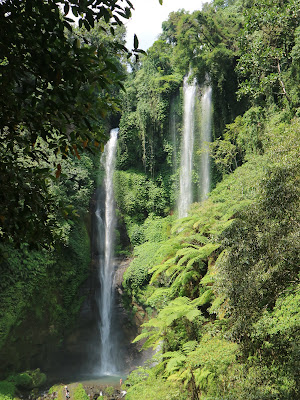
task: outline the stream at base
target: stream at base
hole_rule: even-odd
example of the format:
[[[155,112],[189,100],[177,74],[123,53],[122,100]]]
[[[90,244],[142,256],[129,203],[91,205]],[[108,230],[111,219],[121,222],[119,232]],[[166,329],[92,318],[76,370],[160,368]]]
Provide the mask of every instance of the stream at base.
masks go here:
[[[95,388],[93,389],[101,388],[109,386],[116,388],[120,388],[120,379],[124,383],[127,377],[125,374],[107,375],[98,376],[94,375],[87,375],[81,374],[83,375],[77,375],[73,376],[69,375],[63,375],[59,378],[53,378],[49,377],[47,384],[48,390],[52,386],[57,384],[70,385],[81,383],[84,387]]]
[[[83,378],[84,379],[76,382],[81,383],[85,385],[89,385],[92,387],[102,386],[106,385],[115,387],[119,387],[120,385],[120,380],[121,378],[123,382],[126,380],[127,376],[125,375],[103,375],[105,376],[101,376],[92,378],[89,377]]]

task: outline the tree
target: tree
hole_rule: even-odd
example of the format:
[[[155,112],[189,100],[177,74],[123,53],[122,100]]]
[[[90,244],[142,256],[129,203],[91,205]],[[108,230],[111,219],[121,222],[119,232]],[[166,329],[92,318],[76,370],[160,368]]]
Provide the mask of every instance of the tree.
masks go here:
[[[17,136],[16,131],[21,123],[27,128],[29,135],[27,139],[29,147],[34,145],[38,136],[45,138],[54,138],[54,131],[60,134],[50,143],[54,151],[71,152],[84,147],[93,147],[95,140],[104,143],[107,139],[99,127],[99,113],[103,118],[108,110],[114,109],[116,102],[110,94],[110,85],[114,82],[120,85],[122,76],[111,59],[111,54],[103,46],[96,48],[88,43],[87,38],[83,37],[71,24],[71,19],[67,16],[70,10],[79,20],[79,26],[85,26],[89,31],[96,21],[104,19],[107,23],[107,31],[114,33],[116,24],[123,25],[118,17],[129,18],[132,4],[126,0],[127,6],[122,8],[113,1],[67,1],[59,2],[55,0],[40,1],[36,0],[22,0],[18,2],[7,0],[0,7],[0,36],[1,72],[0,91],[6,95],[1,97],[0,106],[1,114],[0,129],[8,128],[9,134],[8,140]],[[111,41],[115,53],[128,51],[121,43]],[[60,11],[59,3],[64,3],[63,16]],[[90,136],[93,131],[94,137]],[[93,4],[93,8],[88,7]],[[102,25],[100,29],[105,29]]]
[[[116,112],[119,108],[116,87],[121,87],[125,74],[119,60],[122,55],[132,55],[125,47],[120,34],[115,34],[123,24],[120,18],[129,19],[133,4],[128,0],[122,6],[115,1],[39,0],[7,0],[0,3],[0,107],[1,162],[0,164],[1,186],[0,236],[6,240],[22,240],[21,232],[25,233],[23,239],[33,244],[51,241],[51,233],[54,228],[49,222],[49,216],[56,208],[55,201],[49,193],[50,184],[48,178],[59,178],[62,168],[58,158],[72,155],[80,159],[80,151],[87,149],[94,151],[103,147],[107,139],[105,132],[106,119],[109,112]],[[91,32],[93,28],[104,33],[96,41]],[[74,27],[69,15],[77,17],[80,30]],[[139,54],[138,43],[136,39],[134,54]]]
[[[241,42],[242,55],[239,61],[237,68],[242,79],[241,87],[239,91],[240,95],[249,95],[255,103],[270,100],[279,103],[283,98],[291,106],[299,105],[299,90],[294,99],[292,98],[291,93],[295,84],[293,77],[288,73],[293,63],[293,49],[295,45],[295,32],[297,27],[299,27],[300,14],[299,1],[295,0],[281,1],[283,0],[265,0],[258,2],[252,0],[248,2],[245,15],[246,21],[244,32]]]

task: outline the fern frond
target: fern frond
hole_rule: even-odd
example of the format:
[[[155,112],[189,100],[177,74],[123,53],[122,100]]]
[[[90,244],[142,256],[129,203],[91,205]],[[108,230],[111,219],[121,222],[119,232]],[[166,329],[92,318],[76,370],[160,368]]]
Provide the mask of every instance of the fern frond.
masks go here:
[[[179,373],[177,373],[170,375],[167,379],[167,380],[174,381],[181,381],[181,379],[180,375],[177,374]]]
[[[182,370],[180,375],[181,379],[183,382],[183,386],[186,388],[190,382],[192,378],[191,370],[188,368],[183,370]]]
[[[207,241],[209,240],[208,237],[202,235],[198,233],[194,233],[196,234],[191,234],[186,240],[188,244],[199,244],[204,245],[209,242]]]
[[[192,351],[194,351],[197,346],[198,342],[196,341],[191,341],[184,343],[182,347],[182,351],[187,355]]]
[[[208,289],[198,298],[192,301],[192,304],[196,306],[201,306],[206,304],[210,302],[212,299],[214,295],[213,291],[212,289]]]
[[[216,224],[210,229],[210,233],[217,236],[219,235],[226,229],[234,222],[234,219],[230,219],[230,220],[225,219],[225,220]]]
[[[151,334],[151,332],[149,331],[145,332],[143,332],[136,337],[132,342],[133,343],[135,343],[139,341],[149,337]]]
[[[208,383],[208,379],[213,373],[208,369],[204,367],[205,368],[199,368],[194,371],[194,375],[196,383],[196,384],[199,388],[204,389],[206,388]]]
[[[171,352],[173,353],[169,358],[169,359],[166,364],[166,370],[167,374],[170,374],[179,369],[183,364],[186,359],[186,356],[182,354],[183,353],[176,351],[178,352]]]
[[[192,310],[191,310],[185,314],[185,317],[191,322],[197,317],[202,314],[201,313],[198,309],[194,309]]]
[[[156,349],[160,346],[161,342],[161,337],[157,334],[156,335],[152,335],[148,340],[146,340],[142,347],[144,349],[153,348],[151,349]]]
[[[195,220],[195,216],[187,216],[176,221],[172,227],[171,232],[172,235],[176,234],[177,235],[179,231],[180,233],[181,235],[182,233],[182,232],[188,229],[188,230],[192,230],[193,225]]]
[[[175,276],[179,274],[180,272],[184,271],[185,267],[184,265],[180,265],[177,263],[178,264],[174,264],[166,271],[166,275],[169,276],[171,281],[173,280]]]
[[[199,254],[199,250],[198,249],[184,248],[186,249],[182,249],[181,253],[181,257],[177,264],[180,266],[181,265],[185,265],[187,261],[191,260],[192,259],[197,258]],[[178,251],[177,255],[179,253]]]
[[[212,314],[218,314],[219,310],[221,306],[224,302],[226,298],[224,297],[226,296],[219,296],[215,298],[215,299],[212,303],[211,307],[209,308],[209,312]]]
[[[175,261],[175,258],[171,258],[162,264],[158,265],[154,267],[149,270],[150,273],[153,273],[150,283],[151,284],[157,280],[157,279],[163,272],[167,271],[170,266],[174,265]]]
[[[152,328],[159,328],[161,325],[160,320],[157,316],[156,318],[152,318],[148,321],[147,321],[141,325],[143,326],[141,327]]]
[[[148,298],[146,303],[152,307],[155,307],[156,309],[160,308],[166,304],[172,297],[172,293],[170,289],[171,288],[160,287],[156,288],[149,298]]]
[[[200,274],[199,272],[195,270],[190,268],[188,269],[186,268],[182,274],[178,274],[178,275],[175,279],[171,285],[172,289],[178,291],[178,288],[188,283],[188,282],[195,281],[200,278]]]
[[[214,283],[215,279],[212,273],[208,273],[201,279],[200,284],[203,286],[210,286]]]
[[[207,243],[206,245],[200,248],[199,247],[199,252],[203,258],[207,258],[208,257],[216,250],[222,245],[218,243]]]
[[[195,257],[190,259],[186,265],[187,268],[190,267],[194,266],[194,264],[198,264],[198,269],[201,270],[202,270],[205,265],[202,261],[203,259],[202,255],[197,254]]]

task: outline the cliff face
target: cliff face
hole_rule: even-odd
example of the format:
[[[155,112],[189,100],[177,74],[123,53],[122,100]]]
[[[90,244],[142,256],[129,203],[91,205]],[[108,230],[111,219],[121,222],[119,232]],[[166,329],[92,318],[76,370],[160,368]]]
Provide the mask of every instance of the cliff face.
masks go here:
[[[55,322],[52,318],[54,309],[51,309],[51,304],[47,304],[48,308],[43,308],[43,314],[38,314],[37,309],[38,305],[44,302],[42,291],[31,299],[31,304],[27,304],[27,310],[20,318],[19,322],[12,326],[5,342],[0,351],[1,369],[1,377],[13,371],[22,371],[28,369],[40,368],[44,371],[54,370],[65,364],[64,360],[69,359],[73,352],[82,353],[82,349],[78,352],[82,344],[82,339],[85,335],[84,330],[89,326],[89,322],[91,311],[90,301],[92,294],[91,288],[89,282],[91,278],[88,278],[82,285],[79,290],[78,298],[86,297],[86,299],[81,307],[79,322],[75,321],[73,329],[66,327],[58,318]],[[59,296],[55,297],[55,292],[52,292],[52,301],[57,307],[61,300]],[[81,342],[80,346],[74,346],[74,342]],[[66,340],[62,340],[65,334]]]
[[[88,323],[78,323],[78,315],[84,315],[84,321],[89,318],[85,310],[90,309],[93,288],[91,284],[93,272],[90,261],[90,242],[88,232],[89,218],[87,214],[84,221],[80,218],[74,223],[68,246],[62,246],[54,251],[18,249],[10,248],[7,244],[0,249],[4,252],[5,259],[0,265],[13,272],[8,284],[3,276],[0,299],[0,374],[3,378],[9,373],[28,369],[41,368],[44,372],[61,364],[61,356],[71,339],[64,340]]]
[[[40,367],[52,380],[56,377],[68,376],[87,375],[92,372],[99,359],[97,351],[99,347],[98,314],[96,299],[96,294],[99,286],[98,281],[98,273],[95,268],[95,264],[92,260],[89,276],[79,289],[78,296],[85,299],[80,308],[79,315],[72,328],[65,331],[65,335],[63,339],[57,333],[55,325],[51,325],[46,312],[43,319],[38,318],[32,310],[27,313],[20,324],[12,328],[8,338],[0,353],[2,377],[6,371],[18,371]],[[120,343],[121,356],[123,360],[124,370],[128,371],[141,362],[142,358],[138,346],[130,343],[138,333],[139,320],[135,318],[132,319],[122,305],[122,277],[131,260],[117,259],[115,264],[116,272],[114,286],[116,301],[113,322],[114,326],[118,325],[118,336]]]

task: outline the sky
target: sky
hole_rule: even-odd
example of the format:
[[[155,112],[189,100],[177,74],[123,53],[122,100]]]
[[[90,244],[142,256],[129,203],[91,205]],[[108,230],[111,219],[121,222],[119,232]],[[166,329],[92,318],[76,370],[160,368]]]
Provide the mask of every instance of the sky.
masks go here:
[[[132,12],[132,16],[130,21],[126,22],[125,25],[127,29],[127,48],[133,48],[133,38],[135,33],[138,37],[139,41],[139,48],[146,50],[152,45],[162,31],[161,26],[163,21],[167,20],[170,12],[179,10],[180,9],[184,9],[191,12],[196,10],[200,10],[205,2],[209,0],[163,0],[163,5],[159,5],[159,0],[131,0],[135,9]]]

